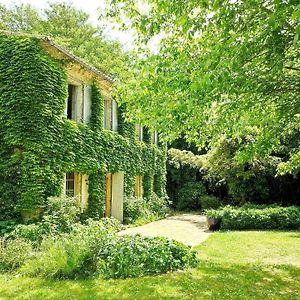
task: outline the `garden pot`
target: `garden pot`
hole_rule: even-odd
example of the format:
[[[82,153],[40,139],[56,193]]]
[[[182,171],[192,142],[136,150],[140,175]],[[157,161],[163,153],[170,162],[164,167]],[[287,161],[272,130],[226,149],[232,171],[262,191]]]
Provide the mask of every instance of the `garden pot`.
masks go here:
[[[210,230],[216,230],[220,229],[221,221],[221,219],[220,218],[208,217],[207,218],[207,222],[209,231]]]

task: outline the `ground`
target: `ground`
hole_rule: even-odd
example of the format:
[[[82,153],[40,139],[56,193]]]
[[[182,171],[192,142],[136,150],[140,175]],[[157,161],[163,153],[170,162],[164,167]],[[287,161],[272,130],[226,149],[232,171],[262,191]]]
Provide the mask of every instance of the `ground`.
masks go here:
[[[194,213],[184,213],[169,217],[165,219],[157,221],[141,226],[130,228],[128,228],[120,233],[123,234],[136,234],[138,233],[142,235],[151,237],[156,236],[162,236],[180,241],[187,245],[192,246],[198,245],[204,241],[210,236],[211,232],[207,230],[206,217],[202,215]]]
[[[96,278],[84,280],[53,280],[42,278],[31,278],[5,274],[0,275],[0,300],[12,299],[17,300],[37,300],[58,299],[62,300],[101,299],[141,299],[145,300],[160,299],[238,299],[259,299],[289,299],[293,300],[300,299],[300,232],[253,231],[233,232],[220,232],[211,234],[204,242],[193,248],[198,252],[199,264],[197,268],[155,276],[151,276],[121,280],[103,280]],[[185,236],[190,236],[188,230]],[[184,222],[176,219],[173,221]]]

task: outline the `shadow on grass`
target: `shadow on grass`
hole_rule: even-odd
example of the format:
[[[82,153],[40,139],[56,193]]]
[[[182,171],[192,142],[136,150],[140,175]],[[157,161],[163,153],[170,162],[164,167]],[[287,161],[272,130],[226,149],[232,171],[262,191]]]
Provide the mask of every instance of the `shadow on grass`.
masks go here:
[[[257,265],[221,265],[214,262],[201,262],[197,269],[193,269],[186,271],[170,273],[163,275],[121,280],[108,280],[106,281],[98,279],[78,280],[61,280],[61,281],[39,278],[27,278],[29,277],[10,278],[5,275],[0,276],[0,299],[25,299],[43,300],[50,299],[127,299],[238,299],[299,299],[300,268],[285,265],[276,267]]]

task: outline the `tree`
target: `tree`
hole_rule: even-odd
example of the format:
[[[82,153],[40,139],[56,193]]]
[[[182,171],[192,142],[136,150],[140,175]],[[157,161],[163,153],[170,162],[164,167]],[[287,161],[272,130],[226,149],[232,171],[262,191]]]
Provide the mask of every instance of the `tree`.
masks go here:
[[[129,67],[129,54],[124,51],[120,43],[116,41],[111,41],[107,39],[102,32],[101,28],[97,28],[89,23],[89,15],[83,11],[69,4],[63,2],[50,4],[49,7],[39,11],[29,5],[16,5],[9,9],[4,6],[0,5],[0,29],[5,30],[30,33],[50,36],[58,43],[72,51],[76,55],[83,58],[94,66],[108,74],[118,78],[124,80],[130,76]]]
[[[131,110],[130,118],[137,119],[143,123],[159,129],[167,140],[171,140],[181,135],[201,148],[212,148],[219,147],[224,138],[241,140],[251,132],[253,139],[236,150],[235,159],[241,163],[280,152],[285,140],[299,138],[300,124],[300,49],[299,45],[300,25],[300,7],[298,0],[256,0],[248,1],[236,0],[216,1],[198,0],[145,0],[143,7],[138,0],[109,0],[107,16],[124,20],[137,35],[137,42],[143,52],[152,39],[159,37],[161,41],[158,53],[148,52],[137,62],[135,79],[119,88],[117,93],[122,101],[126,103]],[[289,153],[278,166],[279,173],[297,172],[300,168],[300,147],[299,139],[289,149]]]

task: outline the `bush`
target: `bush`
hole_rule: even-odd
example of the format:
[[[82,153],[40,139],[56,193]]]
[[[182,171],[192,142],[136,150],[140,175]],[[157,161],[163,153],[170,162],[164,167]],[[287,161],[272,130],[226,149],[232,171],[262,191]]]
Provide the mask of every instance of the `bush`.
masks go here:
[[[0,236],[3,236],[9,233],[14,230],[14,229],[17,225],[17,221],[12,219],[13,220],[10,220],[0,221]]]
[[[20,224],[15,227],[15,229],[10,233],[6,236],[6,237],[14,239],[20,238],[28,240],[34,242],[41,242],[42,239],[44,234],[45,234],[45,230],[41,224],[30,224],[26,225],[24,224]]]
[[[199,182],[188,182],[179,190],[178,197],[178,201],[176,207],[176,208],[180,210],[191,209],[200,209],[201,205],[199,200],[202,196],[206,194],[206,188],[203,183]]]
[[[167,197],[159,197],[154,193],[152,193],[151,197],[148,203],[149,209],[151,212],[159,216],[164,216],[170,211],[169,204],[170,206],[170,202]]]
[[[33,254],[33,251],[31,243],[23,239],[16,239],[12,240],[8,239],[0,238],[0,269],[5,270],[12,270],[17,268],[24,264]]]
[[[202,195],[200,199],[201,207],[203,210],[210,209],[216,209],[220,207],[222,205],[220,199],[214,196],[208,195]]]
[[[42,242],[41,247],[41,252],[39,256],[33,259],[20,269],[22,273],[33,275],[41,275],[46,277],[63,278],[74,278],[89,275],[95,272],[96,268],[96,264],[98,257],[104,251],[109,240],[115,238],[116,233],[120,228],[121,224],[116,219],[103,219],[99,221],[89,220],[88,219],[86,224],[77,224],[73,225],[72,230],[69,234],[62,234],[58,237],[49,237]]]
[[[146,200],[142,198],[129,197],[124,199],[124,223],[129,224],[134,222],[141,216],[145,214],[146,204]]]
[[[252,208],[248,205],[245,207],[237,208],[228,206],[223,208],[224,209],[207,211],[207,216],[212,217],[216,217],[221,218],[221,228],[224,229],[240,230],[247,229],[278,229],[283,230],[296,229],[300,229],[300,208],[295,206],[285,207],[274,206],[258,208],[258,206],[254,206],[257,208]]]
[[[80,217],[80,209],[77,203],[77,199],[74,197],[63,196],[59,197],[49,197],[48,200],[47,209],[44,213],[41,222],[43,226],[47,232],[70,232],[74,223],[78,222]]]
[[[119,237],[116,239],[111,241],[104,254],[100,259],[98,263],[98,273],[107,278],[124,278],[141,276],[149,274],[165,273],[169,271],[172,271],[189,267],[193,267],[197,264],[196,253],[186,246],[179,242],[159,237],[152,238],[148,237],[143,237],[139,235],[125,235]]]
[[[69,234],[62,234],[57,237],[52,236],[42,242],[40,253],[20,268],[21,273],[32,275],[41,275],[46,277],[59,278],[77,278],[92,275],[97,272],[106,278],[123,278],[170,271],[184,268],[195,265],[197,261],[195,252],[189,248],[178,242],[168,240],[164,238],[146,238],[139,236],[117,236],[116,232],[120,229],[120,223],[114,220],[102,220],[98,221],[88,220],[86,224],[77,224]]]
[[[147,220],[151,220],[160,218],[165,217],[170,210],[168,204],[168,200],[164,197],[159,197],[153,192],[149,200],[144,198],[134,198],[136,197],[125,198],[124,203],[124,223],[129,224],[134,223],[140,219]]]

